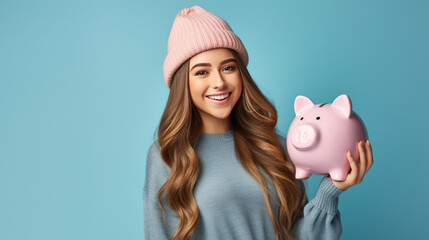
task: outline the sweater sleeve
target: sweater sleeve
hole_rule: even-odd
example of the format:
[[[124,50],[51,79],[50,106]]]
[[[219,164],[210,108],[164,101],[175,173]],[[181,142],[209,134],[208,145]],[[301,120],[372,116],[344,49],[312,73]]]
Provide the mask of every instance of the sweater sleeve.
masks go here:
[[[338,206],[339,196],[343,191],[337,188],[327,176],[326,176],[321,180],[316,197],[306,204],[303,211],[303,217],[299,218],[294,234],[294,239],[299,240],[303,239],[308,240],[318,239],[327,240],[340,239],[342,229],[340,212],[338,210]],[[279,134],[277,134],[280,141],[286,152],[287,152],[286,143],[286,138]]]
[[[338,204],[339,196],[343,191],[337,188],[326,175],[321,181],[318,191],[314,199],[305,205],[303,213],[303,217],[299,219],[294,234],[294,238],[298,240],[303,239],[327,239],[331,240],[340,238],[342,231],[341,218],[340,213],[338,210]]]
[[[155,142],[150,148],[147,155],[145,180],[143,192],[143,200],[144,222],[144,235],[146,240],[158,239],[163,240],[163,239],[168,240],[168,231],[167,227],[164,223],[162,208],[159,204],[157,199],[157,195],[159,190],[162,186],[169,175],[168,170],[159,153],[159,148]],[[164,205],[165,208],[165,202]]]

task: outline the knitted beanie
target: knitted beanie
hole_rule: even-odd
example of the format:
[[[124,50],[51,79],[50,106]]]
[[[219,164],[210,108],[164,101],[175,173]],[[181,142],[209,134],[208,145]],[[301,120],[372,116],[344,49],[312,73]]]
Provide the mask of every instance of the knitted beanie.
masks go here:
[[[193,56],[203,51],[215,48],[228,48],[236,50],[241,60],[246,67],[248,63],[248,54],[243,44],[239,38],[232,30],[225,20],[199,6],[192,6],[194,7],[185,8],[178,13],[174,21],[168,40],[168,52],[163,65],[164,80],[168,88],[170,88],[172,77],[177,69],[187,60]]]

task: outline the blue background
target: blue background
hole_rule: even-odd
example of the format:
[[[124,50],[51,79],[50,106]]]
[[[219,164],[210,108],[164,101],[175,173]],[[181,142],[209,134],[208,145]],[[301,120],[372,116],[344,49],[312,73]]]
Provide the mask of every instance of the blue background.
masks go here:
[[[144,184],[146,153],[151,144],[168,96],[168,89],[163,81],[162,64],[167,52],[167,40],[175,16],[183,8],[198,4],[224,18],[241,38],[249,53],[249,71],[262,90],[276,106],[279,114],[278,128],[285,135],[294,116],[293,105],[296,95],[306,95],[316,103],[331,102],[341,94],[348,94],[353,102],[353,108],[365,122],[373,148],[375,164],[362,183],[341,194],[339,208],[342,215],[343,239],[423,239],[426,235],[429,196],[427,174],[429,167],[427,152],[429,140],[427,93],[429,87],[429,1],[340,0],[336,1],[231,1],[227,0],[205,1],[58,1],[0,0],[0,239],[143,239],[143,216],[142,189]],[[309,181],[309,198],[313,197],[322,176],[312,176]]]

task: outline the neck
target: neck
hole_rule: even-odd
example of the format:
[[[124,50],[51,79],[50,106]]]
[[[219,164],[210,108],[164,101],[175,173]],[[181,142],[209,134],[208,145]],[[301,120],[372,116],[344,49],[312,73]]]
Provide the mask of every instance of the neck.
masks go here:
[[[209,134],[218,133],[223,133],[229,130],[232,130],[232,125],[231,120],[229,115],[228,118],[224,119],[209,118],[207,119],[202,118],[203,125],[202,128],[202,132],[205,133],[211,133]]]

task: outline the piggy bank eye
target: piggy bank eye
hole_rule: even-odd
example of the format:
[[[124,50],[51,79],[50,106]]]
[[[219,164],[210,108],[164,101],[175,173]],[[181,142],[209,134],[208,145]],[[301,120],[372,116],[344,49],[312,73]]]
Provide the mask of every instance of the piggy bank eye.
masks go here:
[[[305,118],[303,117],[302,116],[300,120],[303,120]]]
[[[316,120],[320,120],[320,119],[319,115],[317,118],[316,116]]]

